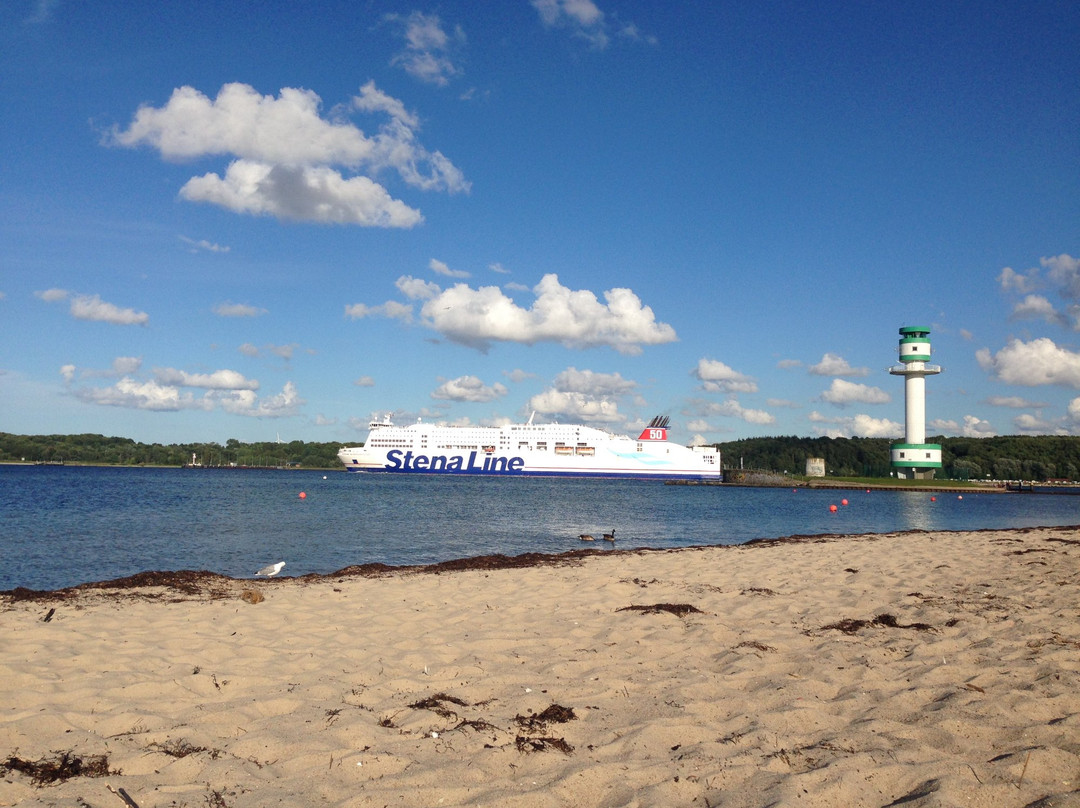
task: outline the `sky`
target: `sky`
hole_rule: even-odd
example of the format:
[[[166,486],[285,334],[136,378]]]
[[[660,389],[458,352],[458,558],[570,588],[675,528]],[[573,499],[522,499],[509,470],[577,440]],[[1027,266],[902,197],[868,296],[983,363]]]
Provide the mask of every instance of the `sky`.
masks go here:
[[[165,3],[10,0],[0,6],[0,431],[22,434],[101,433],[147,442],[362,441],[372,416],[486,425],[527,420],[584,423],[634,435],[655,414],[671,416],[671,438],[684,443],[778,435],[904,438],[904,382],[893,374],[901,326],[926,326],[941,373],[926,379],[927,435],[1080,434],[1080,10],[1074,2],[882,2],[527,0],[421,3],[362,1]]]

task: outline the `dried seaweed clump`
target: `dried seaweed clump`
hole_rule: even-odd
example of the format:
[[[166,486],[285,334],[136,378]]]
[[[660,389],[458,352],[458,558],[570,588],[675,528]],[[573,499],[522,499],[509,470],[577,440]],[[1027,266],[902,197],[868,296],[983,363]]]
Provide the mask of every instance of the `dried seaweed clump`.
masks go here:
[[[933,627],[925,623],[900,624],[894,615],[883,613],[870,620],[846,618],[835,623],[823,626],[821,630],[838,630],[846,634],[853,635],[864,628],[871,626],[877,626],[925,631],[934,631]]]
[[[694,613],[703,613],[700,609],[690,604],[659,603],[648,605],[632,605],[618,609],[616,611],[636,611],[645,614],[658,614],[662,612],[668,612],[680,617],[684,617],[689,614]]]
[[[43,758],[36,761],[29,761],[12,754],[0,764],[0,773],[18,772],[30,776],[34,785],[42,785],[60,782],[76,777],[101,777],[116,773],[109,771],[107,755],[92,755],[82,758],[70,751],[59,753],[59,757]]]

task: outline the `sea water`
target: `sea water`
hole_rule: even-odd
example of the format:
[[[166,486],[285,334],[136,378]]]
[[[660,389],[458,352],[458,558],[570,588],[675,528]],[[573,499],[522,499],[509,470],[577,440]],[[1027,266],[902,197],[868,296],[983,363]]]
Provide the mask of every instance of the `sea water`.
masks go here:
[[[649,481],[368,474],[290,470],[142,469],[56,466],[0,466],[0,591],[18,587],[51,589],[157,570],[206,570],[246,578],[268,563],[285,560],[283,575],[331,572],[356,563],[422,564],[488,554],[555,553],[589,547],[603,550],[737,544],[754,539],[798,535],[876,533],[912,530],[963,530],[1080,524],[1080,497],[1025,494],[950,493],[667,485]],[[616,531],[615,545],[601,541],[601,533]],[[578,540],[582,532],[597,537],[591,545]]]

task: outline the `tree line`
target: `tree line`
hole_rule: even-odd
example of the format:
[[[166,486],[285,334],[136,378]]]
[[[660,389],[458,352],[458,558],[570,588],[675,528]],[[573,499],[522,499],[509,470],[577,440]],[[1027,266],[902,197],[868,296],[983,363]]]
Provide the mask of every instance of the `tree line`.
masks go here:
[[[182,466],[193,461],[210,466],[339,468],[337,453],[341,443],[292,441],[287,443],[266,442],[244,443],[234,439],[220,443],[147,444],[124,438],[94,434],[26,436],[0,432],[0,462],[56,462],[135,466]],[[1060,436],[1007,436],[988,438],[947,438],[942,436],[927,439],[942,446],[943,467],[936,476],[945,479],[1047,480],[1054,479],[1080,480],[1080,437]],[[724,466],[803,475],[808,457],[824,458],[828,476],[855,477],[890,477],[890,438],[843,438],[782,436],[753,438],[715,444],[721,452]]]
[[[269,442],[244,443],[234,439],[228,439],[224,445],[211,442],[172,444],[142,443],[126,438],[89,434],[65,435],[19,435],[0,432],[0,462],[80,463],[125,466],[182,466],[193,462],[206,466],[294,467],[317,468],[340,468],[337,452],[342,444],[293,441],[285,443]]]
[[[938,479],[969,480],[1033,480],[1042,481],[1054,479],[1080,480],[1080,436],[1006,436],[987,438],[945,437],[927,437],[927,442],[941,444],[943,468],[935,474]],[[890,447],[894,440],[882,438],[812,438],[782,436],[755,438],[715,444],[722,453],[724,466],[730,468],[741,467],[801,475],[805,473],[806,461],[809,457],[824,458],[827,476],[856,477],[890,477]]]

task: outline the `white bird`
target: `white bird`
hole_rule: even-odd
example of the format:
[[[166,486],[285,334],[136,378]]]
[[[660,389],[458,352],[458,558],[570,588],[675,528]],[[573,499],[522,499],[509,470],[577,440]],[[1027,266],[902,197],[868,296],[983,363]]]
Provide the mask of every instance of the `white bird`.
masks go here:
[[[273,577],[279,573],[285,565],[285,562],[281,561],[258,570],[255,574],[257,576]]]

